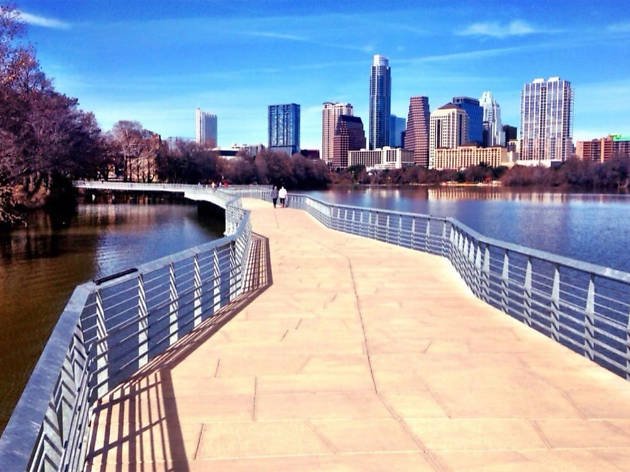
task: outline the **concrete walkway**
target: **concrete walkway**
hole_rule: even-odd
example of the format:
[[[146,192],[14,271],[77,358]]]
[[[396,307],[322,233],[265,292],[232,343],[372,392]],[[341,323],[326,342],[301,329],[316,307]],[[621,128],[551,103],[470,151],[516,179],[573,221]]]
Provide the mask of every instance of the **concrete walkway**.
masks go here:
[[[630,471],[630,384],[474,298],[445,259],[328,230],[300,210],[276,209],[261,201],[244,201],[252,209],[254,230],[268,239],[271,268],[261,265],[259,290],[181,343],[101,402],[92,443],[91,470],[190,470],[249,471],[253,470],[514,471]],[[256,257],[267,258],[266,241],[259,241]]]

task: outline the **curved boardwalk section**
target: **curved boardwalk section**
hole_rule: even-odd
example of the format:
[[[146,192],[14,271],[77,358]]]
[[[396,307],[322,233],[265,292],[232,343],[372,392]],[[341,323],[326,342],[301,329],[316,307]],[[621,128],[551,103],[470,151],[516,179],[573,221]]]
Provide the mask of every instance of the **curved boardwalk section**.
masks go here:
[[[300,210],[273,208],[267,202],[244,201],[252,210],[254,231],[269,239],[257,238],[255,282],[259,290],[187,338],[99,403],[90,462],[90,470],[243,470],[308,470],[521,471],[611,471],[630,470],[630,384],[474,298],[445,259],[328,230]]]

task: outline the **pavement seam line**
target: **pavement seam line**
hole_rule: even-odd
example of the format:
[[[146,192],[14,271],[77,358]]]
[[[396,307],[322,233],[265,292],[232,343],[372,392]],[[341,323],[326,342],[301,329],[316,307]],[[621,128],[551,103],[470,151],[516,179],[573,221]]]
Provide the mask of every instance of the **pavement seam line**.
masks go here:
[[[252,414],[252,421],[256,422],[257,420],[256,410],[257,404],[257,376],[255,376],[254,379],[254,391],[253,395]]]
[[[198,455],[201,445],[202,441],[202,437],[204,433],[205,429],[205,425],[206,424],[202,423],[197,442],[193,458],[193,460],[197,460]]]

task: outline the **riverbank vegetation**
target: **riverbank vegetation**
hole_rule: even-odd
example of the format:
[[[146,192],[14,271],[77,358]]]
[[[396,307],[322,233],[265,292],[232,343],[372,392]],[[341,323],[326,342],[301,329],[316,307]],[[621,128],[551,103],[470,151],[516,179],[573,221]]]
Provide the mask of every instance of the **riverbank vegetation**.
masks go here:
[[[528,166],[498,167],[493,168],[486,165],[472,166],[463,170],[432,170],[419,167],[374,171],[368,171],[362,166],[354,166],[331,174],[331,183],[339,185],[435,185],[447,183],[462,184],[498,184],[509,187],[538,187],[555,188],[563,190],[622,191],[628,190],[630,183],[630,158],[615,158],[602,163],[571,159],[556,167]]]

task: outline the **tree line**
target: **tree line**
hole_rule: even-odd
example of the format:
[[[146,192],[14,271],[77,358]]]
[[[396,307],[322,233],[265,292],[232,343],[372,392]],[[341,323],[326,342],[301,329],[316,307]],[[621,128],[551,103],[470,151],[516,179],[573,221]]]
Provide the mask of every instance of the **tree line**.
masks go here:
[[[165,143],[158,134],[146,129],[137,121],[121,120],[106,133],[100,129],[93,113],[80,109],[78,100],[57,91],[38,63],[34,50],[23,42],[24,27],[14,6],[0,4],[0,228],[10,227],[18,222],[26,209],[45,206],[56,212],[62,206],[72,204],[74,197],[71,183],[72,179],[112,179],[135,182],[170,182],[205,183],[224,181],[239,184],[254,183],[284,185],[289,188],[320,188],[328,183],[328,171],[321,161],[310,160],[300,155],[290,156],[265,150],[254,157],[239,154],[233,159],[223,159],[215,152],[193,142],[180,139]]]
[[[527,166],[518,165],[511,167],[493,167],[483,164],[460,170],[449,169],[445,170],[428,169],[416,166],[396,169],[369,171],[363,166],[354,166],[338,171],[331,175],[331,183],[338,185],[418,185],[433,185],[449,182],[475,184],[499,181],[503,186],[514,187],[552,187],[569,190],[573,189],[610,191],[627,190],[630,186],[630,158],[616,157],[602,163],[571,158],[557,167]]]

